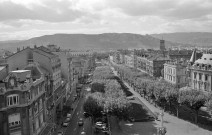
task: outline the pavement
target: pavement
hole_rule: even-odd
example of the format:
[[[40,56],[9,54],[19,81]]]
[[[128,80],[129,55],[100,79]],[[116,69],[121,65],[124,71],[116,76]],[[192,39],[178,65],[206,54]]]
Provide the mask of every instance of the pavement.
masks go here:
[[[164,112],[164,118],[163,116],[164,121],[163,125],[166,127],[167,131],[166,135],[212,135],[212,132],[199,127],[196,125],[187,121],[183,120],[171,115],[168,113]],[[156,131],[159,126],[160,128],[161,123],[160,121],[146,122],[141,122],[129,123],[122,121],[116,125],[113,120],[109,120],[111,121],[111,127],[113,127],[111,130],[113,135],[152,135],[156,134]],[[163,111],[159,108],[156,108],[155,106],[151,104],[142,97],[141,97],[139,93],[135,92],[132,87],[131,87],[124,81],[123,81],[126,86],[128,87],[130,92],[132,92],[135,97],[136,97],[144,104],[153,112],[157,112],[160,113]],[[117,75],[117,71],[114,71],[114,68],[111,68],[114,72],[115,75]],[[120,127],[120,129],[118,131],[116,127]]]

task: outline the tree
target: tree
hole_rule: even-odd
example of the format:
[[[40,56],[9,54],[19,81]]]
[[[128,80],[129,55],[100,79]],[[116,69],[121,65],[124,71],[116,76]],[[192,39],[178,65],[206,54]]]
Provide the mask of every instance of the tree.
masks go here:
[[[199,122],[198,121],[198,112],[201,107],[204,106],[204,105],[206,101],[206,97],[202,91],[195,90],[191,89],[192,90],[181,90],[179,94],[179,96],[181,104],[184,104],[185,105],[194,111],[196,115],[195,116],[195,123]]]
[[[165,84],[161,82],[158,82],[154,84],[154,89],[153,93],[155,98],[155,100],[158,104],[163,106],[165,111],[165,103],[167,102],[165,97],[166,89],[166,85]]]
[[[103,82],[93,82],[91,86],[91,91],[92,93],[96,92],[100,92],[104,93],[105,91],[104,92],[104,87],[105,87]]]
[[[179,105],[178,100],[179,92],[179,88],[178,90],[175,86],[171,85],[167,85],[165,97],[167,102],[169,103],[169,111],[172,105],[174,105],[176,109],[177,112],[176,113],[178,118],[179,112]]]
[[[97,92],[92,94],[91,94],[87,96],[85,101],[83,105],[83,107],[84,111],[89,113],[90,114],[95,118],[100,117],[101,115],[101,111],[103,111],[103,107],[101,102],[103,101],[103,100],[99,93]]]

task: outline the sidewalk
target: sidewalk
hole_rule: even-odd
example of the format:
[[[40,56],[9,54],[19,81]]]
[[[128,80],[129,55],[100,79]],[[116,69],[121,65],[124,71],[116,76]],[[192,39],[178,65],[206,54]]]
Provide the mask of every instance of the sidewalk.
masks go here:
[[[178,118],[169,114],[165,112],[164,113],[164,125],[167,129],[167,131],[166,135],[212,135],[212,132],[201,128],[196,125]],[[153,112],[159,112],[159,113],[163,110],[161,110],[158,108],[157,108],[151,104],[142,97],[138,93],[134,91],[132,87],[131,87],[124,81],[123,81],[125,85],[130,89],[128,90],[134,94],[134,96],[135,96],[142,102]],[[117,71],[115,71],[114,74],[117,75]],[[125,127],[121,128],[123,129],[123,130],[127,128]],[[144,126],[145,123],[139,123],[142,124]],[[160,123],[158,122],[154,122],[158,124]],[[139,131],[139,133],[138,135],[141,133]],[[136,125],[138,124],[137,122]],[[122,125],[124,125],[123,123]],[[145,130],[144,128],[143,130]],[[149,134],[148,132],[147,134]],[[160,120],[160,117],[159,118]]]

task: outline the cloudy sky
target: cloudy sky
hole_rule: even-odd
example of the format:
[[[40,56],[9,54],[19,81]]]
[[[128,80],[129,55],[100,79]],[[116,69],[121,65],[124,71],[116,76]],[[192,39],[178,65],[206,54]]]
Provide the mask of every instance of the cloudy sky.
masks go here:
[[[149,34],[156,33],[179,32],[194,32],[198,31],[203,32],[212,32],[212,0],[0,0],[0,41],[5,40],[27,39],[32,37],[57,33],[85,33],[89,34],[119,32],[120,33],[125,32],[130,33]]]

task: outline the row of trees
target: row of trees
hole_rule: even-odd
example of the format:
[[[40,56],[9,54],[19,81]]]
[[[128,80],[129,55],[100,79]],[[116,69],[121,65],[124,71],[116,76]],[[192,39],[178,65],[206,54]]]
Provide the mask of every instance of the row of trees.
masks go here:
[[[125,94],[121,88],[120,84],[114,79],[114,75],[111,69],[107,66],[101,66],[103,67],[98,67],[94,72],[93,77],[93,81],[91,87],[91,93],[86,96],[86,98],[83,108],[84,106],[84,111],[88,112],[90,114],[95,118],[102,116],[102,112],[105,112],[115,116],[120,120],[121,119],[125,120],[125,119],[129,118],[129,116],[131,109],[131,105]]]
[[[198,113],[199,109],[204,106],[207,106],[209,109],[212,108],[212,103],[211,96],[207,95],[203,92],[198,90],[191,89],[190,87],[185,87],[181,89],[180,90],[173,85],[164,81],[165,80],[154,78],[145,73],[139,73],[136,71],[126,67],[116,65],[114,68],[118,71],[120,78],[128,82],[134,89],[136,91],[146,98],[147,100],[152,102],[156,105],[163,106],[166,110],[165,105],[169,104],[168,105],[170,111],[170,107],[173,106],[176,108],[176,113],[178,118],[179,107],[180,105],[184,105],[190,108],[196,114],[195,117],[195,121],[197,124]]]

